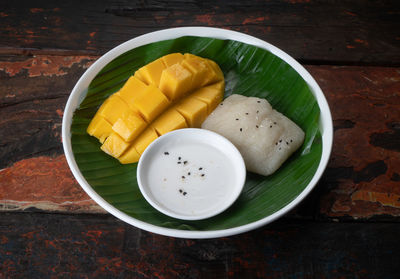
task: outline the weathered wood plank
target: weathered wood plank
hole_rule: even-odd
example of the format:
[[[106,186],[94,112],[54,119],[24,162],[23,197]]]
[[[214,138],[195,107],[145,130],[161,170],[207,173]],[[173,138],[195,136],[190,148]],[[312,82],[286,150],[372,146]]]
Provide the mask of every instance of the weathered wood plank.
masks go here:
[[[381,215],[400,216],[400,190],[399,186],[400,160],[400,70],[395,68],[312,66],[308,68],[319,83],[327,98],[332,112],[335,130],[333,150],[329,165],[317,189],[320,202],[320,212],[323,216],[336,217],[366,218]]]
[[[146,232],[120,222],[110,216],[89,215],[21,214],[4,214],[0,215],[0,277],[11,278],[89,278],[265,278],[398,278],[400,257],[398,238],[400,231],[400,223],[324,223],[281,221],[252,232],[232,237],[207,240],[190,240],[165,237]]]
[[[335,130],[334,147],[330,164],[320,183],[311,196],[290,215],[307,219],[322,218],[377,218],[381,220],[399,220],[400,214],[399,166],[400,162],[399,148],[400,90],[400,72],[398,68],[313,66],[307,66],[322,88],[330,104],[333,115]],[[100,208],[84,194],[71,175],[64,158],[60,139],[62,113],[70,91],[79,77],[95,58],[83,56],[78,57],[48,56],[25,57],[3,56],[0,61],[0,168],[4,168],[0,176],[0,210],[29,210],[36,209],[66,212],[101,212]],[[48,169],[57,169],[57,172],[48,172]]]
[[[400,4],[397,0],[351,1],[320,1],[316,0],[286,1],[269,0],[249,1],[184,1],[180,0],[168,1],[93,1],[70,1],[64,2],[15,0],[11,2],[4,1],[0,2],[0,53],[25,53],[53,54],[63,50],[68,56],[72,50],[77,53],[102,54],[119,44],[139,35],[164,28],[184,26],[208,26],[225,28],[243,32],[263,39],[281,48],[304,63],[313,64],[327,63],[332,64],[345,64],[400,65]]]
[[[0,169],[22,159],[43,155],[57,155],[62,154],[61,137],[61,125],[64,106],[73,87],[86,68],[94,61],[94,57],[80,56],[75,57],[55,56],[42,56],[28,57],[2,56],[0,60],[0,163]]]

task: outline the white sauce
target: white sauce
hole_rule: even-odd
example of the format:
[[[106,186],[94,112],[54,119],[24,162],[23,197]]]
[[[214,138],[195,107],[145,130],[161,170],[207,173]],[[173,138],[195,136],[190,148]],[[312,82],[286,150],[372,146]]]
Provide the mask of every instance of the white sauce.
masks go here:
[[[235,176],[232,172],[234,171],[234,167],[229,158],[219,150],[207,144],[191,143],[183,144],[172,144],[164,146],[152,159],[144,178],[149,188],[149,192],[154,198],[155,202],[167,209],[180,215],[203,215],[216,210],[224,204],[232,193],[233,189]],[[168,151],[168,155],[164,154]]]

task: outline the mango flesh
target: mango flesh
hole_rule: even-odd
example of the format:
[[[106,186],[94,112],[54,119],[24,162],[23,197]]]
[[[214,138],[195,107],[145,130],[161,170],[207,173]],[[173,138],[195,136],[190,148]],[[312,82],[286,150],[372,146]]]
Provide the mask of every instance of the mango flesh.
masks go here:
[[[157,119],[151,126],[156,130],[157,134],[162,135],[163,135],[171,131],[184,128],[187,128],[188,126],[184,117],[177,111],[173,108],[172,108],[167,111],[163,113],[163,115],[158,118]]]
[[[206,103],[196,99],[197,98],[185,98],[185,99],[176,105],[175,108],[185,119],[189,127],[196,128],[200,128],[202,123],[206,119],[208,115],[207,110],[208,107]]]
[[[143,119],[141,116],[134,112],[132,112],[127,115],[118,119],[114,124],[112,127],[112,130],[121,136],[125,141],[129,142],[131,141],[138,136],[140,132],[141,132],[146,128],[147,124]]]
[[[101,143],[104,143],[105,139],[112,133],[112,125],[99,114],[96,114],[94,118],[92,120],[90,124],[87,129],[88,134],[97,138],[98,138]]]
[[[131,76],[120,90],[109,97],[101,106],[88,127],[87,132],[98,139],[102,144],[101,149],[108,154],[116,158],[123,164],[136,163],[148,145],[160,136],[174,130],[183,128],[192,127],[198,128],[207,117],[222,100],[224,91],[224,77],[222,71],[214,61],[189,54],[172,53],[162,57],[142,67]]]
[[[160,89],[169,99],[173,101],[183,96],[188,90],[188,88],[192,88],[192,76],[191,72],[181,65],[179,64],[174,64],[163,72],[161,76],[160,85]]]
[[[143,95],[138,98],[134,103],[134,105],[138,110],[139,112],[147,122],[150,122],[156,118],[162,112],[169,106],[169,102],[167,98],[158,88],[151,84],[146,88],[146,89]]]
[[[104,142],[101,148],[104,152],[116,158],[120,157],[125,150],[129,147],[129,143],[125,142],[118,134],[113,132],[108,137]]]
[[[120,91],[116,93],[121,99],[127,103],[129,108],[134,111],[138,112],[137,108],[133,105],[135,101],[146,93],[147,85],[135,76],[131,76],[125,84],[120,90]]]

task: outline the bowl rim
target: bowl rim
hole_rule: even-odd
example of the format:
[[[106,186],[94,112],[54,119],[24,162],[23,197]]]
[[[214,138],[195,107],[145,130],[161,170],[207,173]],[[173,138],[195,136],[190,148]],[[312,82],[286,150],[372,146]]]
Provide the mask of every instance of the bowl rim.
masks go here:
[[[67,162],[75,178],[87,194],[106,211],[123,221],[138,228],[162,235],[181,238],[201,239],[223,237],[239,234],[253,230],[270,223],[287,213],[299,204],[313,189],[321,177],[329,161],[333,142],[333,125],[331,113],[328,103],[321,89],[315,80],[307,70],[288,54],[280,49],[258,38],[239,32],[225,29],[210,27],[177,27],[152,32],[137,37],[120,44],[103,55],[88,68],[75,85],[69,97],[64,110],[62,125],[62,143]],[[70,127],[71,127],[73,113],[86,95],[88,85],[102,68],[118,56],[134,48],[151,43],[165,40],[174,39],[183,36],[194,36],[233,40],[266,49],[286,62],[305,80],[316,99],[320,110],[320,116],[319,125],[323,143],[321,159],[317,169],[313,177],[306,187],[296,198],[279,210],[272,214],[254,222],[244,225],[228,229],[204,231],[198,230],[191,231],[168,228],[154,225],[134,218],[116,208],[103,199],[90,185],[83,176],[78,167],[72,151]]]

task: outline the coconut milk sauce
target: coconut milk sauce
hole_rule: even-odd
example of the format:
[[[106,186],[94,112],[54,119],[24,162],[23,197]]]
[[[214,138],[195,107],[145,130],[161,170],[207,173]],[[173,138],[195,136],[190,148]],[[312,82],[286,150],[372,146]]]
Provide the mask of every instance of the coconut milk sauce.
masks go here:
[[[216,208],[228,198],[231,192],[230,186],[234,184],[234,169],[233,165],[227,156],[217,149],[209,145],[202,143],[190,143],[180,144],[176,142],[162,147],[148,166],[148,170],[144,178],[147,180],[151,193],[157,202],[163,206],[179,214],[186,215],[196,215],[203,214]]]

